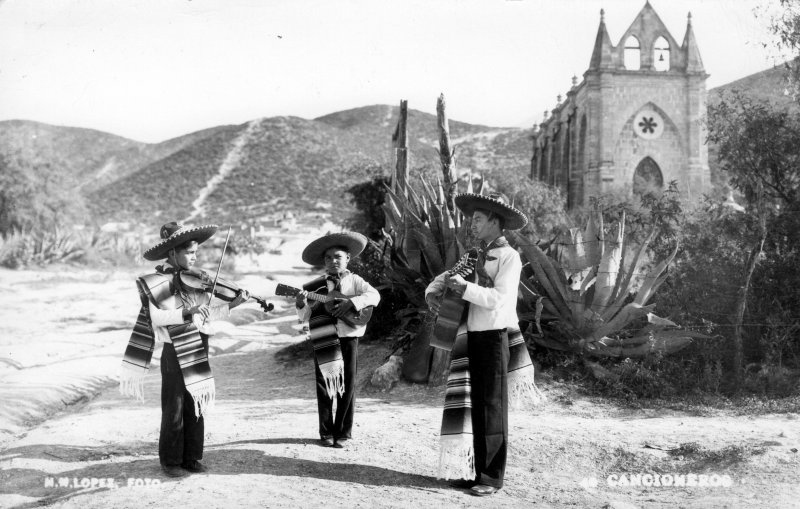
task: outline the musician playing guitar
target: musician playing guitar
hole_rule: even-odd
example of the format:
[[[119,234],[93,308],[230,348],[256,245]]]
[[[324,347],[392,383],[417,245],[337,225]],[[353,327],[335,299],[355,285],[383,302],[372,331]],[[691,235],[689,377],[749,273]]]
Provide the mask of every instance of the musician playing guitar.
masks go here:
[[[509,204],[503,195],[482,195],[467,193],[455,196],[455,204],[471,221],[472,234],[481,244],[475,271],[476,281],[467,281],[461,275],[441,274],[426,289],[426,300],[433,311],[437,311],[439,304],[437,297],[447,288],[469,303],[466,320],[467,338],[467,353],[471,391],[471,415],[475,478],[455,485],[470,489],[472,493],[479,496],[491,495],[503,486],[508,438],[508,404],[507,367],[509,360],[509,343],[507,329],[518,328],[518,318],[516,312],[517,294],[522,264],[518,252],[508,244],[503,235],[503,228],[515,230],[523,227],[527,222],[527,217]]]
[[[380,297],[379,292],[362,278],[346,269],[350,259],[361,253],[366,246],[367,238],[353,231],[324,235],[310,243],[303,252],[302,260],[312,266],[325,266],[325,275],[310,282],[296,296],[297,314],[301,321],[309,320],[310,332],[309,336],[314,348],[315,358],[316,391],[319,417],[319,432],[322,446],[344,448],[347,441],[351,439],[355,406],[355,386],[357,371],[358,340],[364,333],[366,324],[354,324],[344,317],[379,303]],[[316,294],[329,292],[340,296],[330,305],[310,301],[307,297],[312,292]],[[333,397],[337,397],[337,407],[335,417],[333,413]]]

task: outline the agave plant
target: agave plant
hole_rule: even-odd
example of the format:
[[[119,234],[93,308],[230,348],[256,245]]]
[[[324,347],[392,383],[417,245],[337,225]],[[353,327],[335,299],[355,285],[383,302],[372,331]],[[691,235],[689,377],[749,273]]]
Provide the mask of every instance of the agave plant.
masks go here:
[[[439,383],[447,368],[447,353],[429,346],[435,315],[430,314],[424,299],[424,290],[432,279],[454,265],[465,250],[467,240],[460,212],[450,210],[446,204],[444,186],[438,181],[435,186],[421,177],[421,190],[416,192],[412,186],[407,187],[405,193],[400,194],[387,187],[385,200],[383,205],[386,221],[384,246],[373,245],[384,253],[384,271],[385,285],[403,293],[411,307],[404,311],[404,319],[413,316],[423,320],[403,363],[403,374],[409,381]],[[468,183],[467,191],[472,192],[471,179]]]
[[[18,268],[33,264],[44,265],[52,263],[70,261],[80,256],[84,252],[75,241],[71,233],[63,231],[57,227],[53,227],[53,231],[13,231],[3,237],[0,243],[0,265],[11,268]]]
[[[385,201],[383,207],[386,220],[385,236],[390,254],[392,263],[387,266],[387,277],[394,283],[409,282],[407,293],[412,303],[424,308],[424,299],[422,292],[427,284],[437,275],[456,262],[464,250],[464,238],[459,233],[461,219],[458,213],[451,213],[444,202],[444,193],[441,184],[437,184],[436,189],[425,180],[421,178],[422,186],[421,196],[410,185],[407,189],[407,197],[397,194],[387,187]]]
[[[611,357],[639,357],[656,352],[667,354],[680,350],[702,335],[681,329],[674,323],[653,314],[654,304],[647,304],[667,276],[666,269],[677,253],[678,243],[666,259],[657,262],[647,257],[647,248],[654,235],[653,230],[639,246],[625,246],[625,215],[616,227],[616,237],[605,239],[602,216],[599,212],[590,218],[584,230],[570,229],[557,237],[546,254],[538,245],[511,231],[508,236],[520,249],[527,263],[521,280],[523,299],[530,311],[520,317],[534,322],[539,333],[530,333],[531,340],[545,347]],[[548,321],[556,334],[542,334],[541,321]],[[647,319],[646,325],[632,333],[630,328]]]

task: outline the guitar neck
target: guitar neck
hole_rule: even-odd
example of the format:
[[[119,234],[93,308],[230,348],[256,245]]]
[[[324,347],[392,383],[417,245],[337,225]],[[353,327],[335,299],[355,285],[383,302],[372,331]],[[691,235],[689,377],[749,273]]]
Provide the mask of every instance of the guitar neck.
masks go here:
[[[306,297],[311,300],[317,301],[325,303],[325,302],[329,302],[334,300],[334,297],[326,295],[319,294],[311,292],[309,292]]]

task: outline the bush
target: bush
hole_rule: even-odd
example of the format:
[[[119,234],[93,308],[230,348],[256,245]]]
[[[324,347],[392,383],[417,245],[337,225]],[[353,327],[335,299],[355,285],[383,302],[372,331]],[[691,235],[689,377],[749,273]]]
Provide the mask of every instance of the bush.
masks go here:
[[[559,190],[542,182],[533,180],[512,170],[499,169],[492,172],[491,180],[492,187],[507,196],[517,209],[525,213],[529,220],[528,225],[518,232],[530,238],[548,238],[558,231],[571,226],[571,221],[566,211],[566,201]]]
[[[22,157],[11,158],[0,155],[0,235],[9,235],[14,236],[14,232],[24,232],[50,230],[72,224],[85,216],[85,207],[74,178],[52,167],[49,163],[25,162]]]
[[[0,235],[0,266],[14,269],[68,262],[83,264],[102,264],[121,265],[142,263],[141,247],[138,241],[131,237],[108,233],[97,230],[75,231],[66,232],[54,226],[50,231],[14,231],[9,234]]]
[[[367,327],[367,335],[375,340],[397,335],[397,328],[401,325],[402,317],[398,316],[408,305],[401,292],[396,292],[384,284],[384,265],[382,253],[377,250],[374,244],[370,243],[359,257],[353,258],[349,264],[349,268],[366,280],[369,284],[378,289],[381,295],[380,305],[375,308],[373,315]],[[405,323],[401,328],[408,329],[409,324]]]
[[[391,185],[391,179],[383,174],[376,174],[368,181],[359,183],[348,188],[345,192],[350,196],[350,200],[357,209],[357,213],[350,216],[346,223],[348,229],[360,232],[375,240],[382,238],[381,231],[385,225],[385,219],[382,207],[385,201],[386,187]],[[381,171],[378,166],[375,171]]]

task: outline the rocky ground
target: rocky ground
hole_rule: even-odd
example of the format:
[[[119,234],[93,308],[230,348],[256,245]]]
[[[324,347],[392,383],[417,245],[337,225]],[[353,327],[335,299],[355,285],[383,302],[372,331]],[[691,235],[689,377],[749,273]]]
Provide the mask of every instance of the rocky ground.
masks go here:
[[[58,267],[32,271],[0,271],[0,503],[0,507],[51,505],[57,507],[157,507],[201,502],[204,507],[532,507],[796,507],[800,473],[800,430],[797,413],[740,415],[736,412],[655,408],[635,410],[578,395],[574,389],[543,376],[540,385],[549,398],[545,405],[512,411],[506,487],[490,498],[477,498],[436,478],[437,443],[444,389],[400,382],[387,391],[369,385],[371,374],[391,353],[380,340],[363,341],[360,347],[360,379],[354,441],[345,449],[322,448],[317,444],[313,365],[309,356],[274,355],[303,340],[290,302],[270,296],[276,310],[265,315],[252,303],[237,309],[229,322],[217,323],[220,332],[212,341],[212,364],[217,382],[217,406],[206,422],[205,472],[176,479],[163,476],[157,459],[160,378],[156,364],[146,384],[145,404],[118,395],[115,376],[139,305],[133,278],[149,268],[106,270]],[[276,281],[296,285],[312,276],[297,255],[308,238],[288,238],[270,259],[238,264],[234,280],[254,292],[269,296]],[[717,486],[627,486],[641,474],[656,474],[660,481],[706,476]]]

